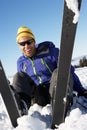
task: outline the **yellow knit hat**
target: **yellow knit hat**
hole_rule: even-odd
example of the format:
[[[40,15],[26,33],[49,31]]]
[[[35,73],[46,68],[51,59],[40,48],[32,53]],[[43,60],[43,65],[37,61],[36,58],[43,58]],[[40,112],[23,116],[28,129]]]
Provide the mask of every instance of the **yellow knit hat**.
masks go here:
[[[22,26],[18,29],[17,34],[16,40],[17,44],[18,42],[21,37],[25,37],[28,36],[33,39],[35,40],[35,38],[32,32],[29,28],[25,26]]]

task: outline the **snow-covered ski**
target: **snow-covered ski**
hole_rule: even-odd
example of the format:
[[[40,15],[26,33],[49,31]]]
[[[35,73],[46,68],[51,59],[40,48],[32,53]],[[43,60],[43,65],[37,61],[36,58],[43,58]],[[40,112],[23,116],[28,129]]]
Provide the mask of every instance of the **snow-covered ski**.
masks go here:
[[[62,32],[61,36],[60,51],[58,63],[58,69],[57,80],[57,84],[56,88],[55,95],[53,102],[52,119],[52,121],[51,128],[55,128],[55,125],[58,125],[63,122],[65,118],[66,112],[68,105],[71,105],[68,102],[69,92],[67,95],[67,93],[69,89],[69,85],[68,85],[70,78],[70,70],[72,55],[74,44],[75,37],[77,25],[78,24],[78,20],[76,23],[73,23],[73,18],[74,14],[73,11],[68,8],[66,4],[66,1],[64,1],[64,10],[63,15]],[[82,0],[78,0],[78,7],[80,11],[81,1]],[[64,98],[66,97],[66,102],[64,102]]]
[[[1,61],[0,62],[0,92],[4,102],[9,116],[12,124],[15,128],[17,125],[17,118],[21,116],[20,111],[19,111],[17,103],[12,93],[12,91],[8,83],[8,81],[5,74]]]

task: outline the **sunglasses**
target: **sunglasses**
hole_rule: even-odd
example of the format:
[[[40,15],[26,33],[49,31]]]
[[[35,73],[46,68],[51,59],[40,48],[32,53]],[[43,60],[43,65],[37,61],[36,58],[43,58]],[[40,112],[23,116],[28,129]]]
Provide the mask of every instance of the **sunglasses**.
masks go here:
[[[28,41],[18,43],[19,45],[24,46],[27,44],[28,45],[29,45],[33,42],[35,41],[32,39],[30,40],[26,40]]]

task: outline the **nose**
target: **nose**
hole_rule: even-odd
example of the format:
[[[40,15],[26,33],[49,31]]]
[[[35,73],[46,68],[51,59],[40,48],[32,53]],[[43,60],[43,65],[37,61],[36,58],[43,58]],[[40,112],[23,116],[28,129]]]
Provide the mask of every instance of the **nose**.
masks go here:
[[[25,42],[25,47],[29,47],[30,46],[26,43]]]

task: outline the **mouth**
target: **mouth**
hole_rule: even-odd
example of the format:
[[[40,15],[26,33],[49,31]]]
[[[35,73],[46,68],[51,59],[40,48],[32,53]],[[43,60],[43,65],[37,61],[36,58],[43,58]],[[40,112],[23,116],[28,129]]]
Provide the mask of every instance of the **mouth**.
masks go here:
[[[27,49],[24,51],[28,52],[31,52],[31,49]]]

